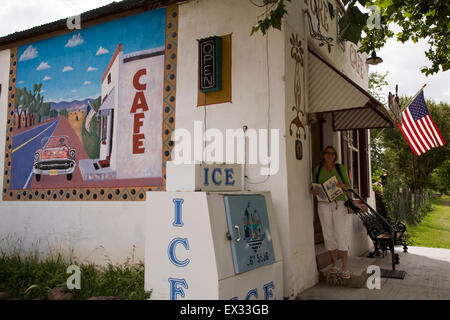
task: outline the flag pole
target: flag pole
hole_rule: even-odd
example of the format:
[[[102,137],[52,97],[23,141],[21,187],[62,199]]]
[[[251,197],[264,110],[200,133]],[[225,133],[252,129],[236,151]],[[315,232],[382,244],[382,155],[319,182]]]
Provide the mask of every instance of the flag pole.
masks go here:
[[[409,100],[408,104],[405,105],[407,106],[401,109],[404,109],[400,111],[402,111],[406,109],[408,106],[409,108],[409,106],[420,93],[422,90],[423,92],[423,90],[427,84],[424,84],[414,96]]]
[[[401,108],[401,112],[405,110],[420,93],[425,88],[427,84],[424,84],[414,96],[410,99],[406,105],[406,107]],[[371,140],[369,143],[369,145],[378,138],[381,134],[386,128],[382,128],[374,138],[371,138]],[[397,94],[398,85],[396,85],[396,95],[394,99],[398,99],[398,92]],[[399,123],[401,124],[401,119],[397,119],[396,115],[394,113],[395,120]],[[415,166],[413,162],[413,166],[414,172],[413,171],[414,177],[414,181],[415,179],[416,174],[415,171]],[[414,160],[414,155],[412,152],[412,156]],[[390,105],[390,101],[388,98],[388,102]]]
[[[413,152],[412,149],[410,149],[412,162],[413,176],[414,189],[414,193],[417,192],[417,178],[415,161],[415,157]],[[402,111],[409,107],[412,102],[423,90],[425,88],[426,84],[424,84],[419,90],[410,100],[406,106],[407,107],[401,108],[403,109]]]
[[[412,162],[413,176],[414,190],[414,194],[417,190],[417,177],[416,173],[415,158],[414,154],[412,150],[410,150],[411,154]]]
[[[369,143],[370,144],[377,139],[386,128],[382,128],[374,138],[373,137]],[[394,112],[392,112],[394,116],[397,123],[401,123],[401,121],[399,120]],[[388,104],[390,111],[391,109],[390,104],[392,104],[388,96]],[[396,98],[398,99],[397,91],[398,87],[398,85],[396,85]],[[390,91],[389,94],[391,94]]]

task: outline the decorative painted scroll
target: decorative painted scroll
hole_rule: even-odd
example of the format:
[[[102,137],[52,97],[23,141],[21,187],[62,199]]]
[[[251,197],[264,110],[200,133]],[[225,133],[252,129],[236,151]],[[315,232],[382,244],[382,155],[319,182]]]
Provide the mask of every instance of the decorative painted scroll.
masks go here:
[[[290,40],[291,46],[291,56],[295,61],[294,89],[295,104],[292,108],[292,111],[294,111],[296,116],[291,122],[289,126],[289,130],[291,137],[294,133],[293,126],[295,130],[296,144],[296,153],[297,159],[301,159],[300,155],[301,153],[301,130],[303,130],[303,138],[306,139],[306,131],[305,127],[303,123],[305,114],[301,107],[302,95],[301,88],[302,84],[300,67],[303,67],[303,59],[304,49],[303,51],[301,40],[299,40],[297,34],[292,33]]]

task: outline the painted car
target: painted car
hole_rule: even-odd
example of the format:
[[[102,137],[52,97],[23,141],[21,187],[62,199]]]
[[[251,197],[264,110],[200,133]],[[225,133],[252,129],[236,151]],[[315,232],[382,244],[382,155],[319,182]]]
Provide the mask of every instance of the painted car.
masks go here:
[[[52,136],[42,139],[41,144],[41,148],[36,151],[34,155],[33,173],[35,174],[36,181],[40,181],[41,176],[42,174],[49,175],[55,175],[66,174],[68,180],[72,180],[72,173],[74,172],[76,165],[75,158],[76,150],[70,146],[69,138],[66,136]]]

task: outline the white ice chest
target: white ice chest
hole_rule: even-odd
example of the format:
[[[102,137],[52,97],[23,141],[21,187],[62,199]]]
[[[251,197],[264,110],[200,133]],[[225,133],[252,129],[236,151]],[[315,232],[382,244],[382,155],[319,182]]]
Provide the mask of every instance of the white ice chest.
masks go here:
[[[151,299],[159,300],[196,299],[204,300],[211,299],[227,300],[232,299],[242,300],[247,299],[283,299],[282,257],[277,225],[272,207],[270,192],[217,191],[218,185],[214,184],[214,192],[194,190],[203,183],[197,179],[206,181],[200,171],[208,168],[209,173],[219,166],[223,174],[227,168],[239,173],[233,177],[241,182],[240,165],[203,165],[190,165],[182,171],[182,165],[177,165],[175,171],[183,173],[183,179],[190,179],[190,182],[167,182],[167,192],[147,192],[146,211],[145,290],[152,290]],[[167,181],[174,179],[173,165],[167,165]],[[226,176],[216,171],[216,183],[221,177],[225,181]],[[232,180],[229,173],[228,180]]]

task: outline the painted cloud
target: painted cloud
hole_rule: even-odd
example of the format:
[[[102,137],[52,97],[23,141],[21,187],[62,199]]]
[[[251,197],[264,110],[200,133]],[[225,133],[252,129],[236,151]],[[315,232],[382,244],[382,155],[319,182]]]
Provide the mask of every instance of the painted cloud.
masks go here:
[[[36,69],[37,71],[42,70],[49,69],[52,67],[46,62],[42,62]]]
[[[38,50],[31,45],[30,44],[20,57],[19,61],[24,61],[33,59],[37,57],[38,55]]]
[[[96,54],[97,55],[101,55],[109,53],[109,50],[106,49],[101,46],[100,46]]]
[[[94,67],[89,66],[87,70],[87,72],[96,71],[99,69]]]
[[[65,66],[62,71],[63,72],[73,71],[74,69],[70,66]]]
[[[52,79],[50,76],[46,76],[41,80],[46,81]]]
[[[65,47],[74,47],[83,43],[84,43],[84,39],[82,37],[80,33],[73,35],[73,37],[72,38],[68,40],[67,45],[66,43]]]

